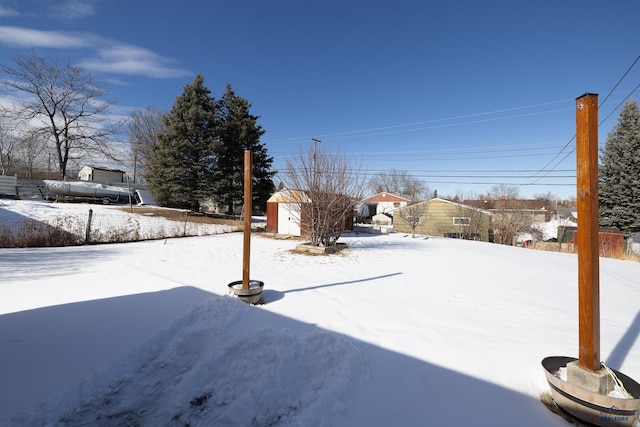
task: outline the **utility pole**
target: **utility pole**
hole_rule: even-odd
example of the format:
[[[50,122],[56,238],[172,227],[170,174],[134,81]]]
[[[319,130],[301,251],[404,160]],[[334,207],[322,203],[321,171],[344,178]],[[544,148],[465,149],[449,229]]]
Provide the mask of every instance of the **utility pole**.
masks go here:
[[[311,139],[314,145],[314,150],[313,154],[314,166],[315,167],[316,156],[317,148],[317,143],[320,143],[321,141],[321,140],[314,137],[311,138]]]
[[[317,163],[316,159],[317,153],[317,144],[321,142],[321,140],[317,138],[312,137],[311,139],[314,145],[313,154],[313,191],[317,190],[315,189],[316,184],[316,177],[318,172],[317,169]]]

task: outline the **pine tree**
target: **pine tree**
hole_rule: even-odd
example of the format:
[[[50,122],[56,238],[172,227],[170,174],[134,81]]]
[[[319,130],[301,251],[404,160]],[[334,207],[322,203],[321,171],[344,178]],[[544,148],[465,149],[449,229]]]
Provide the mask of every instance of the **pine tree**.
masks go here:
[[[273,160],[267,153],[265,146],[260,141],[260,137],[264,134],[264,130],[256,123],[259,117],[250,114],[251,104],[246,100],[236,95],[229,84],[225,93],[216,105],[220,114],[217,129],[217,133],[219,144],[216,151],[217,161],[214,176],[214,196],[218,203],[222,207],[229,213],[233,212],[234,204],[239,204],[243,197],[243,180],[244,150],[252,151],[253,163],[252,175],[253,197],[252,204],[258,209],[265,210],[267,201],[274,189],[271,168]]]
[[[617,123],[609,134],[605,145],[601,150],[599,176],[599,193],[600,225],[604,227],[615,227],[627,235],[640,232],[640,115],[636,101],[631,101],[626,103],[621,111]]]
[[[216,127],[218,121],[216,101],[210,96],[210,90],[205,86],[203,77],[198,73],[191,85],[185,85],[182,94],[178,96],[170,112],[164,117],[166,129],[158,135],[158,143],[145,178],[150,190],[158,202],[163,205],[188,208],[199,211],[200,201],[211,197],[216,159],[215,155],[217,142]]]

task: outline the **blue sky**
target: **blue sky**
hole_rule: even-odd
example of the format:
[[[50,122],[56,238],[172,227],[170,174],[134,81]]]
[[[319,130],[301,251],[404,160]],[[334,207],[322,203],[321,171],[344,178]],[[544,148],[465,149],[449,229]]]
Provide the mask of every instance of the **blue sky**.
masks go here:
[[[110,94],[121,114],[129,115],[132,109],[152,106],[167,112],[185,84],[191,83],[196,73],[202,74],[214,98],[222,95],[227,83],[250,103],[266,133],[262,139],[274,160],[274,169],[283,169],[286,157],[308,147],[315,136],[325,148],[347,152],[372,175],[395,168],[424,179],[439,195],[486,192],[495,184],[517,185],[522,196],[551,192],[563,198],[575,195],[575,158],[572,153],[575,130],[575,98],[587,92],[598,93],[601,105],[640,53],[639,3],[635,0],[473,1],[292,1],[199,1],[163,2],[143,0],[0,0],[0,61],[9,64],[17,53],[31,48],[43,55],[60,57],[87,68],[94,76],[109,81]],[[640,65],[635,66],[600,108],[600,145],[618,118],[619,105],[640,82]]]

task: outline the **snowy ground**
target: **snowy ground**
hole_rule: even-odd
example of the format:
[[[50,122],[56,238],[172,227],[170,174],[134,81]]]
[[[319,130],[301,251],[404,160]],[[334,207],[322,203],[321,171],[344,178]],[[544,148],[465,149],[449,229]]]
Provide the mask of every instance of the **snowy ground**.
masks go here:
[[[186,211],[174,210],[174,220],[170,221],[159,215],[153,214],[154,207],[145,205],[145,210],[151,211],[143,215],[135,213],[136,209],[130,210],[127,205],[115,205],[105,206],[97,204],[73,203],[57,203],[16,200],[0,200],[0,230],[10,230],[14,233],[21,228],[22,223],[27,219],[40,221],[44,224],[63,229],[68,233],[74,236],[78,236],[79,242],[84,242],[89,228],[89,241],[93,243],[118,241],[122,242],[178,236],[199,236],[234,231],[238,228],[231,226],[192,222],[187,215]],[[90,212],[91,216],[90,227],[88,227]]]
[[[549,411],[538,399],[548,389],[540,362],[546,356],[560,355],[577,357],[577,256],[444,238],[414,238],[395,233],[384,235],[351,234],[341,238],[350,248],[335,256],[309,256],[290,253],[297,242],[252,236],[251,277],[265,282],[265,305],[250,306],[227,294],[227,284],[242,278],[242,233],[120,244],[38,249],[0,249],[0,425],[185,426],[567,426],[567,422]],[[640,377],[640,263],[601,258],[601,360],[639,381]],[[11,205],[0,199],[0,222]]]

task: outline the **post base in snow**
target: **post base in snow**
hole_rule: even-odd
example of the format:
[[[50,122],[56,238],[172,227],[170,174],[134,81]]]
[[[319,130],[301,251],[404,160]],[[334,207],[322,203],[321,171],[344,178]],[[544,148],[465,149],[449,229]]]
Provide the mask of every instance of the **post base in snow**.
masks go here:
[[[576,358],[557,356],[544,358],[542,363],[547,381],[550,387],[552,397],[558,407],[576,419],[598,426],[633,426],[637,419],[640,406],[640,384],[629,377],[613,369],[603,368],[611,378],[612,389],[606,393],[600,393],[584,388],[584,384],[577,384],[569,382],[569,375],[574,379],[575,373],[569,374],[568,370],[575,369],[568,366],[578,362]],[[597,380],[598,386],[601,380]]]
[[[259,303],[262,297],[262,293],[264,285],[262,281],[253,280],[249,280],[249,289],[242,289],[243,280],[235,281],[228,284],[229,289],[229,293],[235,295],[243,301],[250,304],[255,304]]]
[[[606,395],[614,389],[615,380],[606,369],[602,368],[599,370],[594,372],[581,366],[578,361],[576,361],[567,363],[567,382],[576,386],[592,392],[594,393]]]

